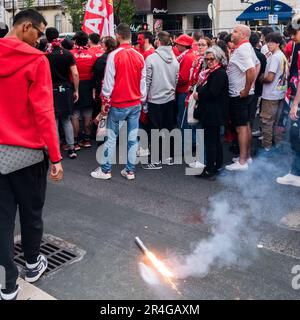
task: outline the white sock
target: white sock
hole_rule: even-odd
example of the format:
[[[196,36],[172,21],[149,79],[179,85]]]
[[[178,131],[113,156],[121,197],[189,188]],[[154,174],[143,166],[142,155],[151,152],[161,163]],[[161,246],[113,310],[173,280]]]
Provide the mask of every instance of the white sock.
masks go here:
[[[40,261],[36,262],[35,264],[28,264],[26,261],[26,267],[30,269],[32,269],[38,266],[39,262]],[[38,261],[39,257],[39,255],[37,259]]]

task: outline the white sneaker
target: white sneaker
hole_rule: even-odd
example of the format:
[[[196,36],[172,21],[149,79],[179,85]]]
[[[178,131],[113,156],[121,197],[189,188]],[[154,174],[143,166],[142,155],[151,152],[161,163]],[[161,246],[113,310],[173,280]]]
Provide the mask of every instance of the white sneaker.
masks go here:
[[[230,165],[225,166],[225,169],[231,171],[243,171],[248,170],[248,167],[249,169],[248,163],[243,164],[245,165],[240,164],[239,160],[238,162],[236,162]]]
[[[199,169],[203,169],[207,166],[198,161],[196,161],[189,164],[190,169],[191,168]]]
[[[101,168],[102,167],[98,167],[95,171],[91,172],[91,176],[96,179],[100,179],[105,180],[111,179],[112,175],[111,176],[111,172],[104,173]]]
[[[277,183],[284,185],[289,185],[297,187],[300,187],[300,177],[294,175],[290,173],[284,176],[285,177],[280,177],[276,179]]]
[[[251,157],[247,159],[248,166],[249,164],[250,166],[253,162],[253,159]],[[240,158],[238,157],[234,157],[233,159],[232,157],[232,162],[236,163],[237,161],[238,163]]]
[[[121,175],[128,180],[133,180],[135,179],[135,175],[134,172],[128,172],[125,168],[121,171]]]
[[[15,291],[8,294],[4,294],[0,289],[0,300],[4,300],[7,301],[12,300],[16,300],[18,295],[19,289],[20,291],[19,285],[16,285],[16,287]]]
[[[142,147],[139,147],[138,151],[137,149],[137,157],[140,157],[149,156],[150,154],[149,148],[145,149],[142,148]]]
[[[169,166],[175,165],[174,164],[174,158],[172,157],[168,157],[170,158],[166,158],[163,162],[163,164],[165,164]]]

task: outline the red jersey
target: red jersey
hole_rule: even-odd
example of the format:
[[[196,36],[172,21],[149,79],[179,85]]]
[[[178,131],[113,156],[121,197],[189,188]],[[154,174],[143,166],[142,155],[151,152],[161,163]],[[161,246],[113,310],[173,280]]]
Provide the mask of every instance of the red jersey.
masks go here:
[[[144,57],[144,59],[145,61],[147,57],[155,52],[155,49],[151,46],[152,47],[148,47],[150,48],[146,50],[140,48],[136,50]]]
[[[179,75],[178,82],[176,90],[179,93],[187,93],[189,88],[189,83],[191,74],[191,70],[193,65],[193,63],[197,58],[198,57],[194,54],[193,49],[189,49],[189,50],[181,54],[178,58],[180,65]]]
[[[96,56],[97,58],[103,55],[104,53],[104,51],[101,45],[98,46],[92,47],[91,47],[88,49],[89,51],[90,52]]]
[[[192,48],[193,52],[196,56],[200,56],[198,43],[196,42],[194,42]]]
[[[119,108],[124,108],[136,106],[141,104],[141,101],[145,101],[147,92],[146,85],[146,69],[144,59],[142,55],[132,48],[130,44],[121,44],[119,48],[109,54],[106,65],[106,69],[102,91],[102,96],[111,99],[111,106]]]
[[[92,52],[91,53],[87,47],[79,47],[69,51],[74,55],[74,59],[75,58],[80,80],[91,80],[92,78],[93,67],[97,59],[97,57]]]

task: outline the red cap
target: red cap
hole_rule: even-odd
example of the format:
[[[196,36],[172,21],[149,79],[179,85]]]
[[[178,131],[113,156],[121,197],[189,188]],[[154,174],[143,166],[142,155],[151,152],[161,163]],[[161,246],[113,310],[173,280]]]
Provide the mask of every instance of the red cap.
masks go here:
[[[187,35],[181,35],[176,39],[175,44],[178,44],[184,46],[192,46],[194,41],[193,38]]]

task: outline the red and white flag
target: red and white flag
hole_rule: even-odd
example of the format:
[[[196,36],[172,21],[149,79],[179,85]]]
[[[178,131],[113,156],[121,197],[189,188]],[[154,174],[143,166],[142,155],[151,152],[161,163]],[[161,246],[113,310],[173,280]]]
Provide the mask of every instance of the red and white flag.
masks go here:
[[[113,0],[88,0],[87,4],[82,28],[87,34],[96,33],[100,35],[100,37],[109,36],[114,36],[114,19],[113,4]]]

